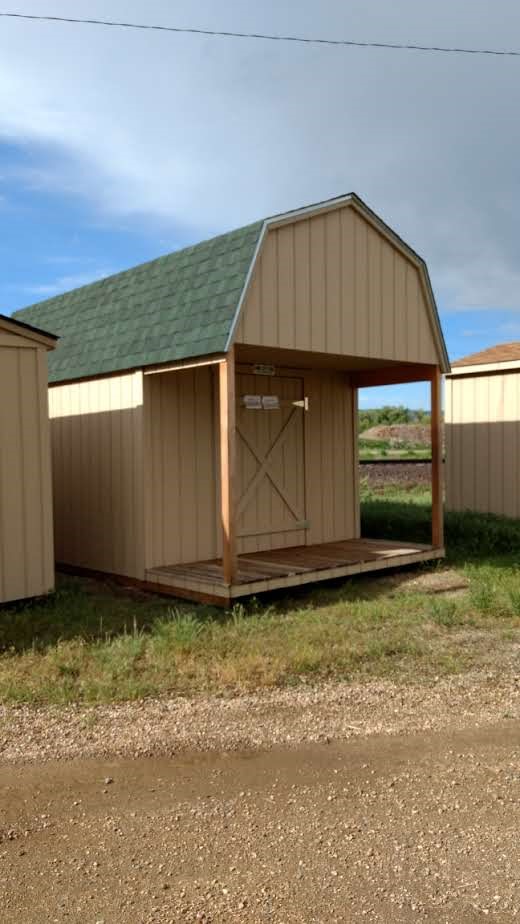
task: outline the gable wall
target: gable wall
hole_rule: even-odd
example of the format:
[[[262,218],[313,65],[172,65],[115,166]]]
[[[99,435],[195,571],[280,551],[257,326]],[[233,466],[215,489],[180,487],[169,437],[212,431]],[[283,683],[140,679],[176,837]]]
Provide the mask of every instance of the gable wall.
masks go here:
[[[235,341],[239,343],[411,362],[435,363],[439,360],[418,268],[351,206],[346,206],[269,229],[260,252],[236,332]]]

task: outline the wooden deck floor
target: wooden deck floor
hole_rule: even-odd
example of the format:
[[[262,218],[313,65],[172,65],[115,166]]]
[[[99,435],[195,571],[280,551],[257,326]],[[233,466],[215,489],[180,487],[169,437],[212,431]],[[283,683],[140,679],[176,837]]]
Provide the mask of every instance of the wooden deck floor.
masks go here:
[[[218,598],[219,602],[227,602],[238,597],[270,590],[340,577],[361,572],[399,566],[442,557],[445,551],[425,545],[393,542],[382,540],[359,539],[244,554],[239,556],[237,579],[231,588],[223,583],[222,563],[218,560],[205,561],[148,569],[146,576],[148,581],[179,595],[202,599]]]

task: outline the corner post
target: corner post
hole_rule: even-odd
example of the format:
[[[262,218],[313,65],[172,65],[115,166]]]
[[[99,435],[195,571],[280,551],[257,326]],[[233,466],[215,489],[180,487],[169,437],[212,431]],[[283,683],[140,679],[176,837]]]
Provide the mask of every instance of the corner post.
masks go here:
[[[220,363],[219,370],[220,467],[221,495],[222,549],[224,583],[228,586],[233,585],[237,572],[237,563],[235,525],[235,467],[236,435],[235,386],[235,373],[234,348],[231,347],[225,359]]]
[[[440,370],[438,366],[432,371],[431,386],[431,445],[432,467],[432,545],[437,548],[444,547],[443,503],[443,479],[441,393],[441,383],[442,379]]]

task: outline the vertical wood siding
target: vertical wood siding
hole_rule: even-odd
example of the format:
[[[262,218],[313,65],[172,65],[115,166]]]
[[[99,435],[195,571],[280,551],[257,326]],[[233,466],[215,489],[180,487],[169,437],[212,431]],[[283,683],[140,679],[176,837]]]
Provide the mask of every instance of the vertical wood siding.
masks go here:
[[[446,384],[446,476],[447,508],[453,510],[472,510],[520,518],[520,372],[448,378]]]
[[[420,275],[416,266],[351,207],[346,206],[311,218],[301,219],[268,231],[253,276],[236,333],[236,342],[248,344],[410,362],[438,363],[438,355]]]
[[[144,376],[146,521],[146,568],[214,559],[221,555],[221,531],[219,519],[218,398],[214,370],[205,368]],[[353,434],[353,391],[345,374],[333,372],[302,372],[287,372],[287,387],[277,389],[290,399],[309,398],[309,409],[293,429],[276,462],[275,476],[280,478],[293,467],[297,484],[292,492],[296,506],[303,509],[310,526],[307,530],[291,530],[291,518],[265,478],[260,481],[255,496],[240,519],[238,531],[249,535],[238,540],[238,551],[243,552],[352,538],[358,536],[357,500],[357,465]],[[246,490],[259,465],[238,439],[238,491]],[[237,402],[243,393],[262,393],[270,379],[251,375],[244,367],[237,374]],[[249,411],[254,427],[268,426],[263,445],[276,437],[279,412]],[[269,532],[270,524],[276,524],[277,531]]]
[[[305,411],[292,403],[304,399],[304,378],[296,375],[261,376],[243,373],[237,375],[237,494],[238,514],[237,519],[238,553],[244,553],[305,544],[306,534],[301,525],[306,519],[305,454],[304,428],[305,424]],[[241,399],[244,394],[276,395],[282,404],[279,410],[269,411],[248,410],[242,406]],[[260,467],[259,459],[263,461],[268,455],[269,465],[265,474],[255,483]]]
[[[307,517],[310,521],[310,528],[307,533],[307,544],[358,537],[357,508],[357,484],[358,478],[357,453],[353,437],[353,391],[345,374],[316,372],[305,377],[305,390],[309,400],[309,410],[306,414],[305,429]]]
[[[52,387],[49,391],[52,441],[56,558],[63,563],[136,578],[144,578],[143,377],[141,371],[117,376]]]
[[[213,368],[207,367],[145,376],[145,418],[146,422],[145,445],[146,469],[146,567],[197,561],[216,557],[221,554],[221,538],[218,526],[218,482],[216,413],[218,405]]]
[[[287,374],[287,385],[284,389],[278,383],[283,376],[272,378],[271,393],[278,392],[282,398],[308,397],[309,408],[292,428],[283,449],[274,460],[273,475],[284,487],[309,524],[306,530],[291,529],[294,521],[266,477],[260,481],[254,497],[239,521],[239,533],[250,534],[239,541],[239,552],[251,552],[297,545],[333,541],[356,537],[359,529],[357,510],[357,485],[358,475],[353,426],[353,391],[345,373],[302,371]],[[257,447],[271,445],[280,427],[279,412],[245,411],[251,418],[251,426],[257,430]],[[239,489],[242,493],[258,471],[258,465],[251,453],[242,445],[239,438]],[[243,374],[239,378],[238,399],[242,393],[264,393],[267,377]],[[287,530],[269,532],[270,524],[283,527]],[[248,439],[252,440],[253,432],[247,432]]]
[[[0,603],[47,593],[54,585],[54,557],[53,550],[49,428],[47,398],[46,350],[21,337],[4,334],[0,346],[0,490]]]

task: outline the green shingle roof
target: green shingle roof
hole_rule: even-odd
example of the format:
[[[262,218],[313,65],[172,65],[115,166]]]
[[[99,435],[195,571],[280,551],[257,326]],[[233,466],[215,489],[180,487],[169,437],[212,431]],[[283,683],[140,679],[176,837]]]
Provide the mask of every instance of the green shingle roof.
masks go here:
[[[226,349],[234,318],[263,225],[262,221],[173,253],[15,312],[15,319],[47,330],[60,337],[56,350],[49,354],[49,382],[58,382],[222,352]]]

